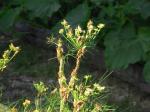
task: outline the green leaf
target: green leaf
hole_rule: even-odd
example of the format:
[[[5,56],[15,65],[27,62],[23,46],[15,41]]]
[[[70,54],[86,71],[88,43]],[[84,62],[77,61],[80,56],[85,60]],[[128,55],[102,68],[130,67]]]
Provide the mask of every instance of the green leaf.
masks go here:
[[[150,17],[150,2],[146,1],[145,2],[141,7],[140,10],[141,15],[143,19],[148,19],[146,18]]]
[[[106,48],[105,51],[105,55],[106,65],[111,69],[118,69],[123,68],[123,69],[127,68],[129,64],[132,64],[141,60],[144,53],[143,48],[140,41],[136,36],[134,29],[135,28],[131,25],[127,25],[127,26],[118,31],[113,31],[109,32],[105,39],[105,41],[104,43]]]
[[[43,0],[45,1],[41,0],[23,0],[22,4],[25,9],[31,11],[31,15],[34,17],[51,17],[54,12],[58,11],[59,7],[60,9],[60,5],[58,1],[59,0]]]
[[[66,16],[64,19],[66,19],[69,24],[73,27],[76,27],[78,25],[83,25],[88,21],[90,14],[91,11],[90,8],[86,2],[83,3],[79,5],[75,8],[70,11]],[[52,31],[56,32],[57,31],[61,28],[60,22],[58,22],[52,29]]]
[[[86,24],[87,20],[88,21],[90,14],[90,9],[87,3],[83,3],[83,4],[78,5],[76,8],[69,12],[65,18],[69,23],[72,27],[74,27],[78,25],[82,25]]]
[[[13,9],[4,9],[0,11],[0,29],[1,31],[5,31],[9,30],[10,26],[11,28],[12,26],[19,15],[19,14],[21,10],[21,8],[17,8]]]
[[[137,13],[137,12],[141,14],[139,15],[141,15],[143,19],[148,19],[146,18],[150,17],[150,12],[149,14],[150,6],[150,2],[147,0],[129,0],[128,5],[128,7],[126,8],[132,9],[132,13],[138,14]]]
[[[103,7],[103,12],[107,14],[106,15],[110,16],[108,17],[113,17],[116,13],[116,9],[115,8],[112,4],[108,4],[108,6],[107,7]]]
[[[139,13],[138,6],[139,5],[141,4],[136,4],[138,3],[132,0],[129,0],[123,7],[123,9],[125,13],[126,14],[130,15],[129,14],[135,15],[133,14],[138,14]],[[139,2],[139,1],[138,0],[138,2]]]
[[[145,52],[146,52],[150,51],[150,27],[140,27],[138,31],[138,37],[141,42],[142,45]]]
[[[143,72],[145,81],[149,83],[150,83],[150,60],[146,62],[144,68]]]
[[[90,0],[91,2],[98,6],[104,1],[102,0]]]

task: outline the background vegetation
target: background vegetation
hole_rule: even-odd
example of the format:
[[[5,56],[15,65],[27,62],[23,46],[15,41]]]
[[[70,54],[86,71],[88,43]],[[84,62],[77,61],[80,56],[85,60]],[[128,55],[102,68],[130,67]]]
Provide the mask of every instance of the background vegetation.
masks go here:
[[[8,70],[9,74],[3,75],[4,79],[4,85],[7,85],[6,88],[11,91],[13,87],[8,87],[9,83],[12,85],[14,80],[20,82],[18,88],[22,88],[23,88],[24,82],[32,84],[30,83],[34,80],[27,79],[23,80],[19,77],[11,78],[15,74],[20,75],[24,74],[29,76],[34,75],[39,75],[41,80],[47,81],[44,76],[47,75],[51,78],[57,73],[57,67],[56,60],[49,59],[56,56],[54,47],[49,48],[46,44],[48,35],[49,37],[52,33],[57,39],[58,35],[58,31],[61,27],[60,23],[65,19],[74,28],[78,25],[82,26],[83,29],[86,29],[87,21],[92,20],[95,24],[102,23],[106,25],[102,30],[97,36],[96,43],[98,50],[104,50],[104,59],[106,68],[110,70],[123,70],[127,68],[131,65],[139,65],[142,67],[143,77],[145,82],[150,82],[150,16],[150,0],[0,0],[0,49],[1,55],[5,48],[10,44],[10,48],[9,52],[4,52],[4,54],[0,60],[0,70],[3,70],[13,55],[13,53],[16,49],[17,53],[15,64],[12,64]],[[119,112],[123,110],[128,112],[130,107],[130,111],[134,110],[133,106],[135,103],[128,101],[123,104],[119,103],[126,109],[113,110]],[[126,79],[129,80],[131,74],[138,75],[134,72],[129,74],[124,74],[130,76]],[[68,69],[73,69],[68,65],[66,65],[66,73]],[[13,49],[15,48],[12,43],[21,48]],[[147,86],[141,86],[148,91]],[[122,92],[119,98],[126,94]],[[135,85],[141,85],[136,82],[135,80]],[[100,63],[95,58],[96,63]],[[64,51],[66,54],[66,50],[64,47]],[[92,64],[92,69],[94,68]],[[5,74],[5,70],[3,73]],[[45,101],[49,101],[49,99]],[[21,49],[19,53],[18,52]]]
[[[105,62],[108,68],[114,70],[127,68],[131,64],[139,63],[144,66],[143,70],[144,78],[148,83],[150,80],[150,26],[150,1],[148,0],[3,0],[0,4],[1,8],[0,9],[0,31],[1,35],[11,36],[10,40],[14,40],[14,37],[18,39],[22,39],[23,35],[27,35],[28,31],[20,31],[18,32],[15,28],[17,23],[26,23],[32,26],[32,27],[36,27],[44,29],[50,29],[48,33],[55,32],[60,28],[59,24],[61,20],[65,18],[73,27],[79,24],[85,26],[86,22],[90,19],[97,23],[101,22],[106,24],[104,31],[100,34],[102,38],[97,38],[99,47],[105,48],[104,54],[105,52]]]

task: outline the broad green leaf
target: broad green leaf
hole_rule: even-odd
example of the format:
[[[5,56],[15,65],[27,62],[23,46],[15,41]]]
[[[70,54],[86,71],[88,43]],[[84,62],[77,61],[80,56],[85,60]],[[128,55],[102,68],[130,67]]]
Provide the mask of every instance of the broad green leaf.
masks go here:
[[[132,15],[137,14],[139,13],[139,11],[137,5],[138,5],[137,2],[132,2],[134,1],[130,0],[123,6],[123,9],[126,15],[127,14],[134,14]]]
[[[121,43],[123,44],[117,47],[118,48],[106,48],[105,53],[105,58],[107,66],[112,69],[119,69],[123,68],[123,69],[127,68],[129,64],[132,64],[136,62],[140,61],[143,55],[143,50],[142,48],[137,41],[129,42],[130,41],[123,43],[125,44]],[[111,46],[113,47],[113,45]]]
[[[78,25],[82,25],[86,23],[88,21],[90,14],[90,8],[87,3],[85,3],[78,5],[75,9],[71,10],[66,16],[65,18],[70,24],[70,25],[74,27]]]
[[[115,15],[116,11],[115,7],[111,4],[107,5],[109,6],[103,8],[103,12],[107,14],[106,15],[110,16],[108,17],[113,17]]]
[[[98,6],[104,1],[102,0],[90,0],[91,2]]]
[[[142,6],[141,5],[140,11],[142,18],[147,19],[149,16],[150,18],[150,2],[146,1],[145,2]]]
[[[129,6],[129,5],[132,7],[127,7],[127,8],[132,9],[132,13],[138,14],[137,13],[137,12],[141,14],[139,15],[141,15],[143,19],[148,19],[146,18],[150,17],[150,12],[149,14],[150,8],[150,2],[147,0],[129,0],[128,5]]]
[[[150,51],[150,27],[140,27],[138,31],[138,37],[142,45],[145,52],[146,52]]]
[[[113,31],[109,32],[105,39],[105,41],[104,43],[106,48],[105,51],[105,55],[106,65],[111,69],[116,69],[127,68],[129,64],[132,64],[141,60],[144,52],[141,43],[140,45],[140,40],[138,40],[135,33],[134,28],[132,25],[127,25],[127,26],[119,31]]]
[[[90,10],[91,12],[90,8],[87,3],[83,3],[77,6],[77,7],[73,9],[68,13],[64,19],[66,19],[72,27],[76,27],[78,25],[83,25],[88,21],[90,14]],[[60,29],[61,25],[60,27],[60,22],[58,22],[52,29],[52,31],[56,32],[56,31]]]
[[[0,29],[1,31],[5,31],[9,29],[11,26],[12,28],[12,26],[19,15],[19,14],[21,10],[21,8],[17,8],[13,9],[6,9],[0,10]]]
[[[23,0],[22,4],[25,9],[31,11],[32,16],[35,17],[51,17],[53,13],[57,11],[60,7],[60,5],[58,1],[59,0]]]

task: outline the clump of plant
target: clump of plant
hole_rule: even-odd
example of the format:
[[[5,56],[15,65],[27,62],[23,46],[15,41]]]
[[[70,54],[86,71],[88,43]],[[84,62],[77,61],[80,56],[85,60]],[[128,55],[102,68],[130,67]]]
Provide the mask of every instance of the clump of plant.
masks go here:
[[[57,52],[57,57],[59,64],[58,79],[59,85],[60,103],[60,112],[63,112],[68,106],[69,100],[71,99],[73,104],[72,109],[73,112],[78,112],[82,110],[88,100],[91,96],[96,94],[102,90],[104,89],[99,85],[98,84],[87,86],[83,86],[83,84],[78,84],[78,76],[77,78],[79,67],[80,69],[80,65],[82,58],[89,48],[93,48],[95,44],[95,39],[97,35],[101,30],[104,26],[104,24],[99,24],[96,26],[94,26],[92,21],[89,21],[87,25],[87,29],[85,30],[83,30],[79,25],[74,31],[71,27],[67,22],[67,21],[64,20],[64,21],[60,23],[63,25],[63,28],[59,30],[59,34],[64,38],[59,38],[55,43],[57,46],[56,50]],[[70,74],[70,79],[67,79],[64,70],[65,72],[65,62],[69,55],[73,56],[76,59],[74,68],[73,69]],[[66,53],[64,52],[63,45],[66,42],[68,52]],[[50,38],[49,40],[54,42],[54,38]]]
[[[94,26],[92,21],[89,21],[87,25],[87,30],[82,30],[80,26],[78,26],[73,32],[73,30],[69,24],[65,20],[60,24],[62,24],[64,28],[62,29],[60,29],[59,33],[65,38],[68,43],[69,43],[67,47],[69,52],[67,54],[75,55],[76,60],[74,68],[71,73],[70,76],[69,82],[67,84],[67,81],[66,76],[64,72],[65,58],[66,57],[64,52],[63,51],[63,43],[62,39],[59,38],[56,44],[57,46],[57,57],[59,64],[58,80],[59,82],[59,91],[61,100],[60,105],[60,112],[63,112],[64,108],[66,107],[67,103],[69,100],[69,96],[72,95],[73,101],[73,112],[77,112],[81,110],[85,103],[91,95],[93,95],[95,92],[94,88],[88,87],[90,88],[82,88],[82,85],[77,86],[77,76],[80,65],[81,60],[85,53],[87,49],[93,47],[94,45],[95,39],[97,35],[104,26],[104,24],[100,24],[97,26],[96,27]],[[88,93],[90,94],[85,94]]]

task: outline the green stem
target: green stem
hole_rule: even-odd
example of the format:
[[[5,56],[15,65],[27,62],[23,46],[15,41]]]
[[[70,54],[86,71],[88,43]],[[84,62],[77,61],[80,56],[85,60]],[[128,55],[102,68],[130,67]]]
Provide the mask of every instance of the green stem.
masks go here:
[[[60,101],[60,112],[63,112],[65,104],[65,102],[62,98]]]

